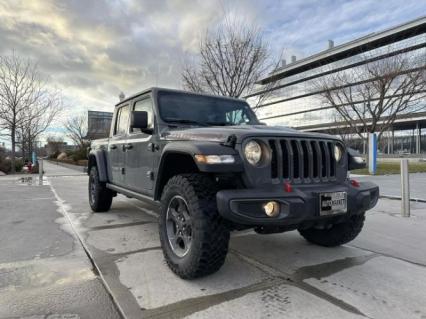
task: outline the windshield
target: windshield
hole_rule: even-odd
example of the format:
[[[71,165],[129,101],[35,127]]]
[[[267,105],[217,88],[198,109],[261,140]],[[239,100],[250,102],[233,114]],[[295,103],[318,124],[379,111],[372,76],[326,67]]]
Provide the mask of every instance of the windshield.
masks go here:
[[[159,92],[159,109],[161,118],[166,122],[184,123],[204,126],[213,125],[234,125],[259,124],[258,120],[248,104],[244,102],[235,100],[229,100],[221,98],[184,93],[174,92]]]

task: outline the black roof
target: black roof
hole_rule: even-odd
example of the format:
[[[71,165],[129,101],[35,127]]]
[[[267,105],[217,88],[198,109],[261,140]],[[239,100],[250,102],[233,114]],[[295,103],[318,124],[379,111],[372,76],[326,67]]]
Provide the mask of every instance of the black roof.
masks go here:
[[[182,90],[166,88],[156,87],[152,87],[147,89],[146,89],[130,96],[120,101],[115,105],[116,107],[137,97],[150,92],[155,93],[159,92],[159,91],[163,92],[167,92],[184,93],[195,95],[205,96],[230,100],[246,101],[245,100],[236,98],[210,94],[202,93],[191,92]]]

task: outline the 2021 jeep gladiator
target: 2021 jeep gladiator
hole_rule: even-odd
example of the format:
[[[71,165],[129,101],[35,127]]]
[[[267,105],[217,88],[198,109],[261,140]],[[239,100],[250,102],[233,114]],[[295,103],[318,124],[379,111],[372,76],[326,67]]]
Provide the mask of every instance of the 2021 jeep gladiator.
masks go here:
[[[224,264],[231,231],[252,228],[258,233],[264,234],[296,230],[308,241],[323,246],[336,246],[349,242],[359,234],[363,226],[365,212],[378,202],[379,188],[371,183],[361,183],[348,179],[348,170],[364,166],[361,158],[334,136],[315,133],[304,133],[284,127],[269,127],[259,122],[248,104],[242,100],[157,88],[152,88],[120,101],[116,106],[109,138],[93,141],[89,150],[89,201],[93,212],[104,212],[110,209],[113,197],[118,193],[142,200],[160,204],[159,233],[164,257],[170,269],[182,278],[195,278],[215,272]]]

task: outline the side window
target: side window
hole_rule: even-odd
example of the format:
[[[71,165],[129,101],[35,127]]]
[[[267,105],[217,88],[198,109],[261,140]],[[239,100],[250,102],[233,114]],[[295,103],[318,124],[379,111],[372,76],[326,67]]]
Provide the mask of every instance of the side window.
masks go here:
[[[144,111],[148,113],[148,128],[153,128],[153,120],[154,116],[153,113],[152,102],[150,98],[149,97],[142,100],[137,101],[134,105],[134,111]],[[141,132],[140,129],[134,129],[136,128],[132,129],[132,132]]]
[[[116,121],[115,130],[114,135],[122,135],[126,134],[129,121],[129,110],[128,106],[122,106],[118,111]]]

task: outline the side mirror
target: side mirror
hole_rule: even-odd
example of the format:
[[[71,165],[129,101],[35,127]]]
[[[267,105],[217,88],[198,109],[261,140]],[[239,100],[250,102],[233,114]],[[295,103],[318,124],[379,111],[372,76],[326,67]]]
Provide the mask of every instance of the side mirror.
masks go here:
[[[366,168],[366,163],[364,159],[359,152],[351,148],[347,148],[348,158],[348,170],[350,171],[352,170]]]
[[[142,131],[147,129],[148,127],[148,112],[144,111],[132,111],[131,114],[130,127],[131,129],[136,128],[138,128],[142,130]]]

